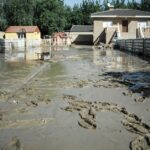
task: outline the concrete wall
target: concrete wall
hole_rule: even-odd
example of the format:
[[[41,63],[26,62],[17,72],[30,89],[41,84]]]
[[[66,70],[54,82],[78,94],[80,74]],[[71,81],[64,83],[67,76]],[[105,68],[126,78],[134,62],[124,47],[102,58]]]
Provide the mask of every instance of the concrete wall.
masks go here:
[[[146,18],[141,19],[139,18],[127,18],[129,19],[125,18],[95,18],[94,21],[94,28],[93,37],[93,41],[95,41],[103,30],[104,29],[103,26],[103,22],[106,21],[112,21],[114,26],[117,26],[119,23],[119,27],[122,40],[123,39],[127,39],[131,38],[132,39],[136,38],[136,32],[137,26],[139,21],[146,21],[149,26],[150,24],[150,19]],[[128,20],[128,32],[122,32],[122,21],[124,20]]]
[[[72,43],[77,44],[82,44],[80,45],[84,44],[88,45],[92,45],[93,41],[93,32],[70,32],[69,36],[71,40]]]
[[[104,29],[103,26],[103,21],[99,20],[94,20],[94,24],[93,35],[93,42],[96,40]]]

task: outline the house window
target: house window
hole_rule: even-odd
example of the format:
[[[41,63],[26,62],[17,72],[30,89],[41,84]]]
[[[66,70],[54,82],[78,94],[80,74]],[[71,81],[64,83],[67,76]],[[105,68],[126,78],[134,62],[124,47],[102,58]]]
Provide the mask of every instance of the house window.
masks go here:
[[[138,28],[141,27],[143,28],[147,26],[147,22],[141,21],[139,22],[138,22],[137,26]]]
[[[26,33],[18,33],[18,37],[19,39],[26,38]]]
[[[122,23],[122,32],[128,32],[128,20],[123,20]]]
[[[26,30],[25,29],[21,29],[17,34],[18,34],[18,37],[19,39],[26,38]]]
[[[112,21],[107,21],[103,22],[103,28],[112,27],[113,23]]]

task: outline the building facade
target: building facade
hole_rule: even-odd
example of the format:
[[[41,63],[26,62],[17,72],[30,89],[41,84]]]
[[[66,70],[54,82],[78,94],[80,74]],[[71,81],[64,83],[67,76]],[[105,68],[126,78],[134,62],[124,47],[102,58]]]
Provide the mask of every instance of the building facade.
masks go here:
[[[150,12],[143,11],[130,9],[111,9],[111,10],[100,12],[95,13],[91,14],[91,16],[93,20],[94,27],[93,28],[93,43],[95,44],[99,44],[97,43],[101,42],[109,44],[113,38],[114,37],[118,38],[119,39],[128,39],[143,38],[150,37],[150,31],[149,33],[150,23]]]
[[[61,46],[67,45],[67,46],[71,45],[71,40],[68,34],[64,32],[55,32],[57,33],[53,33],[52,38],[52,45]]]
[[[5,34],[5,39],[14,40],[26,38],[28,41],[28,39],[31,40],[37,40],[41,39],[41,33],[38,27],[39,26],[10,26],[6,29]]]

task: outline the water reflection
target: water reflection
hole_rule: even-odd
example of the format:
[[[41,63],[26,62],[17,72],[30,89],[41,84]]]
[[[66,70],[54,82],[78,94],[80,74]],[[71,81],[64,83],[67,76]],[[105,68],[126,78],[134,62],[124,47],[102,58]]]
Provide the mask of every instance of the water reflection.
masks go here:
[[[97,66],[102,66],[108,69],[109,70],[115,69],[119,70],[132,71],[137,69],[141,69],[143,66],[144,68],[146,64],[147,66],[147,62],[143,60],[139,59],[139,58],[129,54],[122,52],[114,50],[110,50],[110,49],[105,50],[95,49],[94,47],[93,52],[93,60],[94,64],[99,65]]]

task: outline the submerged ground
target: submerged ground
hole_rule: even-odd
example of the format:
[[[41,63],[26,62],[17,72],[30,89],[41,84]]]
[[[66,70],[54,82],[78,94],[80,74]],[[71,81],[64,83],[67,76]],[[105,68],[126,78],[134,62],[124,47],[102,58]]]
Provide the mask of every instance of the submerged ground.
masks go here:
[[[146,150],[150,149],[150,68],[149,61],[123,52],[112,50],[97,50],[90,47],[76,47],[53,52],[53,57],[51,61],[45,62],[36,61],[24,62],[6,62],[3,54],[0,57],[0,149],[33,150],[92,150],[124,150],[131,149],[136,150],[137,148]]]

